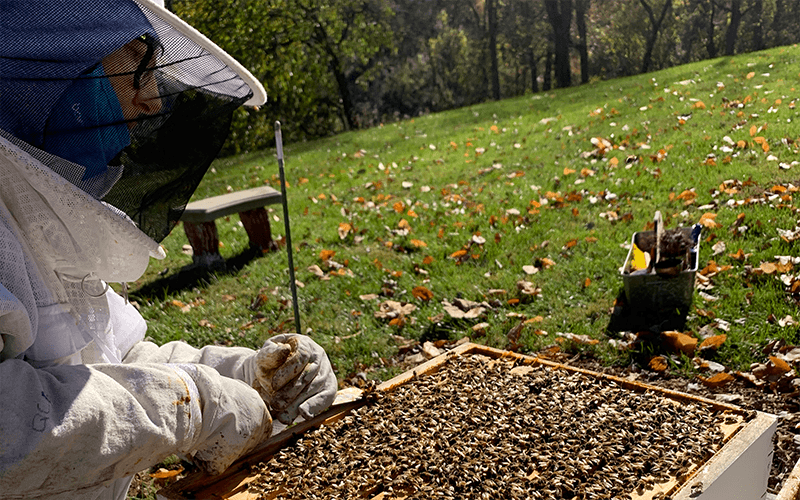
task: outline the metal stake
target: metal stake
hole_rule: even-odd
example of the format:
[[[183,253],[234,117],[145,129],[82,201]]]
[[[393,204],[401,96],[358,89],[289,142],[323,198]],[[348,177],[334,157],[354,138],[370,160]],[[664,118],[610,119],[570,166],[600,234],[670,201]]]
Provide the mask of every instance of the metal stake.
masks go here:
[[[302,334],[299,313],[296,282],[294,272],[293,255],[293,251],[291,239],[285,177],[284,168],[284,162],[281,125],[279,121],[275,121],[275,133],[281,190],[287,251],[288,255],[288,261],[294,318],[296,327],[296,333]]]

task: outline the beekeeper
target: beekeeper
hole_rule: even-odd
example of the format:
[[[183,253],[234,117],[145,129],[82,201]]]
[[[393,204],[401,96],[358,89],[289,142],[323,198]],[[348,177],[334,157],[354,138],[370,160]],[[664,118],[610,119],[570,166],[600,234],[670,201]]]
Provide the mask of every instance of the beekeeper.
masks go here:
[[[151,258],[165,257],[158,243],[175,226],[186,203],[225,140],[234,110],[241,106],[265,103],[265,90],[249,72],[218,47],[168,11],[156,0],[39,0],[1,0],[0,5],[0,498],[124,499],[133,474],[176,453],[217,474],[271,433],[272,416],[286,423],[318,414],[332,403],[338,385],[324,350],[306,335],[279,335],[268,340],[260,350],[208,346],[199,350],[177,341],[161,346],[143,341],[147,325],[133,306],[107,286],[109,282],[123,283],[139,279]]]

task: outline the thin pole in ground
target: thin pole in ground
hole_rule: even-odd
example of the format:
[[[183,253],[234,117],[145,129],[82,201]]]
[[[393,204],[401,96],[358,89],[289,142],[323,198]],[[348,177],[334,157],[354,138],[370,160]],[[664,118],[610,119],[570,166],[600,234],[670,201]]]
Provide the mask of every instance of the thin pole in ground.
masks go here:
[[[291,241],[290,227],[286,187],[284,168],[284,160],[282,139],[281,126],[280,121],[275,121],[275,133],[280,182],[281,186],[281,196],[283,209],[286,243],[292,300],[296,333],[302,334],[299,313],[296,282],[294,271],[293,256],[293,249]]]

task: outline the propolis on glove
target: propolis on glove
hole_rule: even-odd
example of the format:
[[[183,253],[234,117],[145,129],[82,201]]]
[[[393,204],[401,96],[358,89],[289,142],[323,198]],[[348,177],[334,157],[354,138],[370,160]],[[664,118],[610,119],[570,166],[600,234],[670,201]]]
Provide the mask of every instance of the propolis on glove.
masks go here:
[[[255,374],[253,385],[273,412],[273,417],[287,425],[291,423],[300,415],[305,419],[309,419],[325,410],[334,401],[338,385],[334,372],[323,348],[309,337],[295,334],[282,334],[269,339],[255,355]]]

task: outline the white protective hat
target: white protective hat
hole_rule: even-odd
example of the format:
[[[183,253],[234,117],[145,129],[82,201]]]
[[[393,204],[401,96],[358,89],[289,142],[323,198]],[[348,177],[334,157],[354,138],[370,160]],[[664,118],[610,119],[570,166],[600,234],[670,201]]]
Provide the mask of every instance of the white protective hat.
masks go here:
[[[258,106],[266,102],[265,88],[247,69],[201,33],[164,8],[163,0],[43,0],[35,2],[0,2],[0,122],[0,135],[94,198],[117,208],[153,240],[161,241],[181,219],[182,211],[208,168],[223,147],[237,109],[243,105]]]

